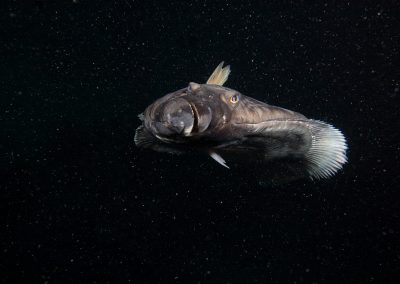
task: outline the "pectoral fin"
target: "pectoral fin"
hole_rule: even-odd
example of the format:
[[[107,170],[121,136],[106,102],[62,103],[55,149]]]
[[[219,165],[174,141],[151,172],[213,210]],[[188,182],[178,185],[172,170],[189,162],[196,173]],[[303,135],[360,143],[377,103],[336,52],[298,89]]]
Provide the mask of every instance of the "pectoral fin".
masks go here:
[[[221,62],[216,68],[211,75],[207,81],[206,84],[211,84],[218,85],[222,86],[227,80],[231,71],[230,69],[230,65],[223,67],[224,62]]]
[[[157,142],[157,138],[155,138],[152,134],[147,131],[143,125],[142,125],[137,128],[135,133],[134,140],[135,144],[139,147],[147,148],[151,148],[152,145]]]
[[[147,130],[146,130],[144,126],[139,126],[136,131],[134,139],[134,141],[137,147],[147,149],[151,149],[155,151],[163,153],[167,153],[179,155],[185,153],[186,149],[184,148],[174,147],[177,146],[173,144],[169,144],[161,141],[154,136]]]
[[[226,163],[225,161],[220,155],[213,151],[210,151],[209,154],[211,158],[212,158],[221,165],[229,169],[229,167]]]

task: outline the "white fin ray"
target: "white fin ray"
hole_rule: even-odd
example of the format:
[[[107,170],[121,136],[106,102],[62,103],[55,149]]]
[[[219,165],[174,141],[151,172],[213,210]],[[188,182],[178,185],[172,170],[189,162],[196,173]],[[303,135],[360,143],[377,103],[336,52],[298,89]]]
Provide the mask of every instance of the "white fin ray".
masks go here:
[[[226,163],[226,162],[220,155],[213,151],[210,151],[209,154],[211,158],[212,158],[221,165],[229,169],[229,167]]]
[[[136,130],[134,138],[134,141],[137,146],[144,147],[146,148],[154,143],[155,138],[147,131],[143,125],[140,125]]]
[[[223,67],[224,62],[221,62],[216,68],[211,75],[207,81],[206,84],[211,84],[218,85],[222,86],[227,80],[231,71],[230,69],[230,65]]]
[[[308,171],[312,179],[328,178],[333,175],[339,170],[340,170],[347,161],[346,151],[347,149],[347,144],[344,136],[341,131],[330,125],[320,121],[310,120],[309,128],[312,134],[312,144],[310,149],[306,155],[308,162]]]

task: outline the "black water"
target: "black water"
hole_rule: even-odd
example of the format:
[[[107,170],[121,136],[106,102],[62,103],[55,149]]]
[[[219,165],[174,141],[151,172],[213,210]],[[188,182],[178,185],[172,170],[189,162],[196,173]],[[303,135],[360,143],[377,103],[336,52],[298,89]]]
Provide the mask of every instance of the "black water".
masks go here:
[[[399,121],[399,95],[400,5],[394,1],[383,4],[363,4],[359,1],[321,1],[317,4],[279,1],[263,4],[259,1],[248,2],[212,1],[74,1],[14,1],[1,3],[0,42],[0,131],[1,279],[4,284],[22,280],[26,283],[395,283],[400,280]],[[300,112],[311,118],[327,121],[343,131],[349,142],[349,163],[332,179],[314,182],[303,180],[280,186],[261,181],[249,171],[229,171],[202,155],[174,156],[136,149],[133,142],[134,131],[140,123],[136,116],[152,101],[168,92],[184,87],[190,81],[203,82],[222,59],[232,65],[232,74],[227,85],[257,99]]]

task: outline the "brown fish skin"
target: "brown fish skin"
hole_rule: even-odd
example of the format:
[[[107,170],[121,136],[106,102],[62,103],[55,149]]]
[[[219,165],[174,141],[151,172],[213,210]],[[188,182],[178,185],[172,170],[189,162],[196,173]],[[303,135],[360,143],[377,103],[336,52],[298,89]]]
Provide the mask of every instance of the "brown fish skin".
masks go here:
[[[265,161],[285,158],[302,160],[306,170],[312,178],[323,178],[331,176],[338,171],[347,160],[346,154],[347,146],[346,141],[342,133],[332,126],[320,121],[309,119],[300,113],[267,104],[246,96],[235,90],[218,85],[190,83],[188,87],[169,94],[157,100],[146,109],[142,117],[144,126],[138,128],[135,137],[135,141],[138,146],[150,148],[164,149],[169,148],[157,143],[197,146],[203,149],[208,149],[210,156],[223,166],[228,167],[221,155],[230,154],[235,154]]]

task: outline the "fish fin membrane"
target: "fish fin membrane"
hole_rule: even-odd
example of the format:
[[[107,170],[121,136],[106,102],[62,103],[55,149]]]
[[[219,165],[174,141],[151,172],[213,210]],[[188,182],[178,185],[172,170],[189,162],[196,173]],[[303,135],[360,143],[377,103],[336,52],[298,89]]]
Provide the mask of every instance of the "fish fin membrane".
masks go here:
[[[224,167],[229,169],[229,166],[227,165],[225,160],[217,153],[213,151],[210,151],[209,153],[210,157],[214,159],[217,162]]]
[[[346,150],[347,152],[347,145],[346,140],[342,132],[331,125],[317,120],[310,120],[308,126],[311,132],[312,138],[311,146],[309,150],[306,154],[307,166],[307,170],[312,179],[316,179],[327,178],[335,174],[339,170],[340,170],[347,161]]]
[[[293,158],[304,162],[305,170],[312,179],[316,179],[327,178],[333,175],[344,166],[342,165],[347,162],[346,152],[347,148],[346,140],[341,131],[330,125],[321,121],[309,119],[303,120],[272,120],[263,122],[256,124],[246,124],[247,130],[253,135],[248,137],[245,143],[248,148],[252,147],[256,149],[264,149],[265,160],[285,158]]]
[[[145,148],[149,148],[155,143],[157,139],[150,133],[147,131],[143,125],[140,125],[136,130],[134,138],[134,143],[135,141],[136,146]]]
[[[147,130],[146,129],[143,125],[140,125],[136,130],[134,138],[134,141],[137,147],[145,149],[150,149],[159,152],[179,155],[185,152],[185,149],[181,149],[178,147],[174,147],[174,145],[172,144],[168,144],[159,140]]]
[[[223,67],[224,62],[221,62],[216,68],[211,75],[207,81],[206,84],[211,84],[218,85],[222,86],[227,80],[231,71],[230,69],[230,65]]]

